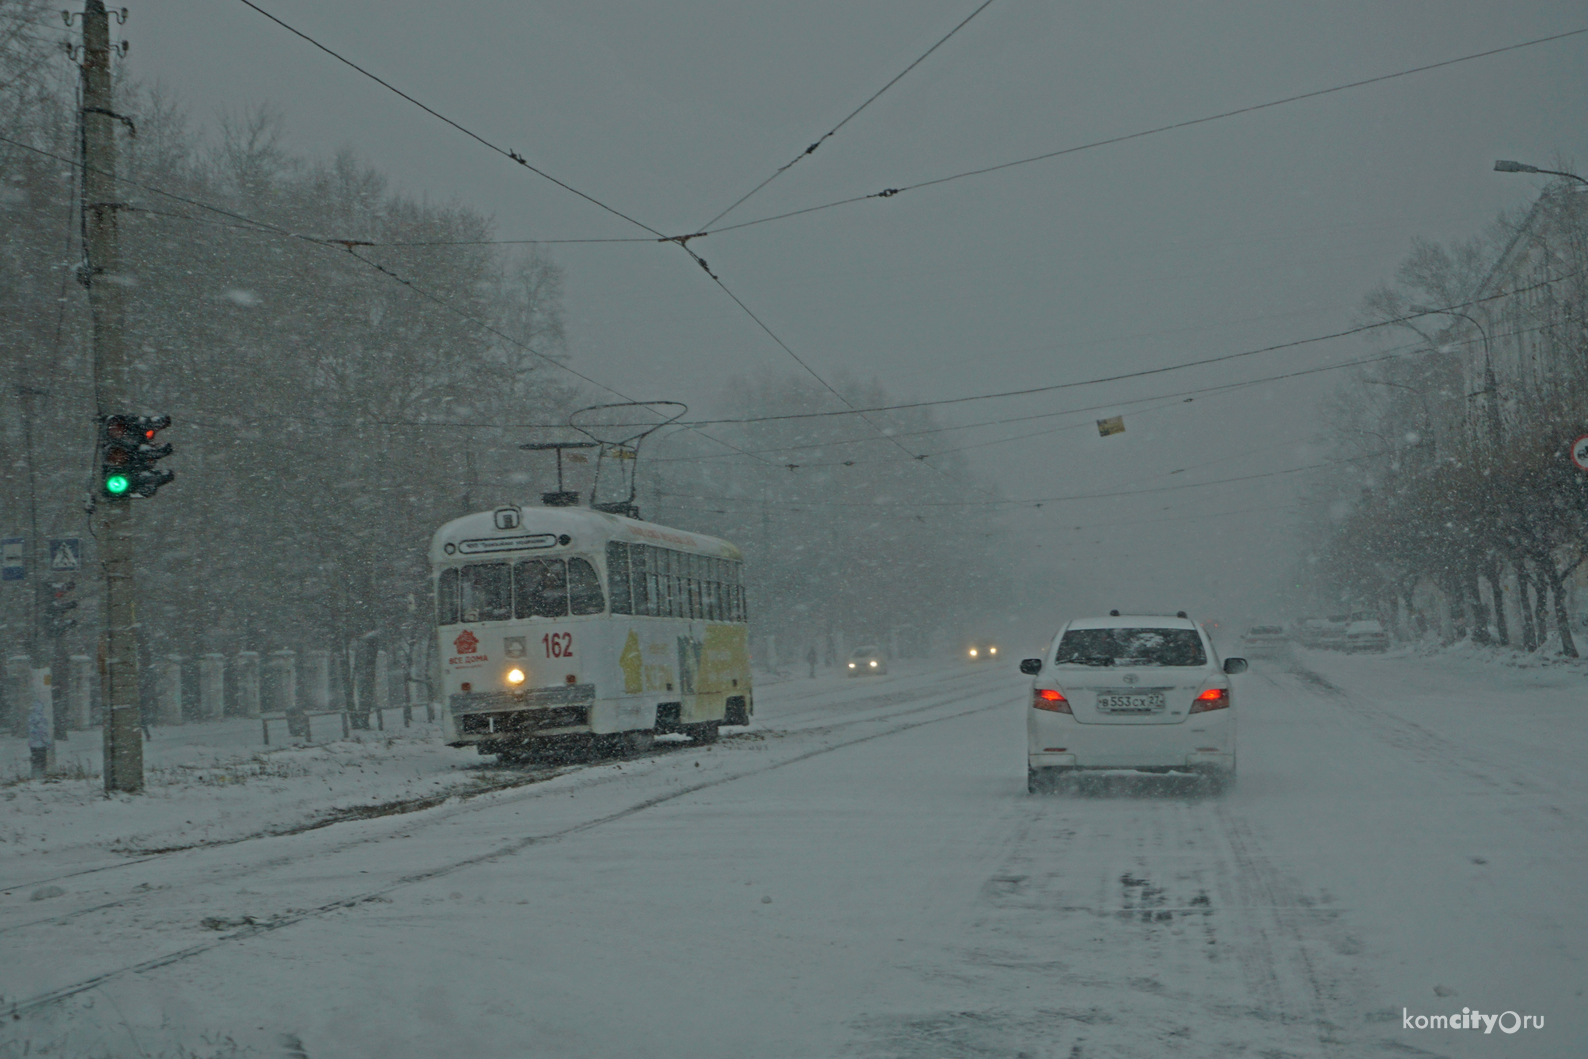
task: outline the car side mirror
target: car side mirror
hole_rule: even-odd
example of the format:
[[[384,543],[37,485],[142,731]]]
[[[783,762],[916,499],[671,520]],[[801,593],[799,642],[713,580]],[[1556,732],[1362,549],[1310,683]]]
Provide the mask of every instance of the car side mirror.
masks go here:
[[[1020,672],[1027,675],[1036,675],[1040,673],[1043,666],[1043,662],[1041,658],[1028,658],[1020,661],[1019,666]]]
[[[1238,674],[1246,672],[1249,667],[1248,661],[1244,658],[1232,657],[1224,660],[1223,665],[1223,671],[1227,674]]]

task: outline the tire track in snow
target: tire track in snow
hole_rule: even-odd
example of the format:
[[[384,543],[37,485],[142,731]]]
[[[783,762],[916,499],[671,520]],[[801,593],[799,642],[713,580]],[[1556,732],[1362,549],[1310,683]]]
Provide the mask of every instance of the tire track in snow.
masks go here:
[[[1382,742],[1445,777],[1455,774],[1480,784],[1486,793],[1510,795],[1529,794],[1555,802],[1565,800],[1566,792],[1538,780],[1536,774],[1518,775],[1515,768],[1476,753],[1468,745],[1455,743],[1434,730],[1371,705],[1298,662],[1292,661],[1289,671],[1305,689],[1336,703]],[[1580,820],[1553,804],[1531,806],[1554,826],[1568,829],[1574,835],[1580,832]]]

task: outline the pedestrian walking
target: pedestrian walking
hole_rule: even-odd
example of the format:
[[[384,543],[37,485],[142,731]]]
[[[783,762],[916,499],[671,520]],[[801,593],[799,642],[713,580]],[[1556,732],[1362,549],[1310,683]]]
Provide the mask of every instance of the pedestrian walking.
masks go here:
[[[816,667],[818,660],[818,655],[816,647],[812,642],[807,653],[806,658],[809,668],[809,675],[810,679],[815,679],[816,675]]]

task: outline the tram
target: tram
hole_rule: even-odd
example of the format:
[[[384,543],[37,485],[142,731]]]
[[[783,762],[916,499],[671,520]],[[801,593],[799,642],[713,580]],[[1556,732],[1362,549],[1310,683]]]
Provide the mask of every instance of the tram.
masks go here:
[[[510,506],[457,518],[437,530],[430,545],[445,741],[511,760],[590,752],[630,752],[647,748],[658,733],[683,733],[702,743],[717,740],[720,726],[749,724],[753,709],[741,552],[726,541],[589,508]]]

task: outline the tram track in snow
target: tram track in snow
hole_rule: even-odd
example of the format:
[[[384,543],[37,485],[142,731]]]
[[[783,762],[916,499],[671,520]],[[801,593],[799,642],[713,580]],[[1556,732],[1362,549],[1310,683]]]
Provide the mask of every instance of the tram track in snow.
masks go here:
[[[717,787],[758,776],[857,745],[931,725],[997,709],[1008,705],[1003,689],[989,688],[973,696],[980,704],[938,716],[916,719],[920,714],[949,707],[966,699],[962,690],[941,692],[915,708],[798,729],[789,735],[820,735],[865,724],[889,724],[886,728],[804,751],[784,758],[647,797],[609,813],[539,834],[524,835],[486,851],[398,877],[386,884],[263,921],[254,921],[204,942],[111,969],[5,1005],[14,1018],[93,989],[113,979],[160,969],[230,944],[254,938],[378,900],[395,891],[519,854],[535,845],[556,841],[616,822],[661,805]],[[352,848],[390,839],[392,834],[365,837],[329,848],[281,857],[183,884],[211,885],[228,882],[269,869],[332,856]],[[94,913],[137,904],[162,893],[163,889],[139,891],[124,898],[2,930],[6,933],[63,924]],[[505,807],[517,798],[470,805],[468,810]]]
[[[325,811],[294,824],[262,829],[244,835],[126,851],[122,861],[1,885],[5,891],[27,890],[106,872],[121,871],[179,853],[206,850],[298,835],[334,826],[443,808],[450,802],[470,802],[482,796],[535,785],[569,774],[626,761],[640,761],[700,748],[698,743],[659,743],[646,753],[620,758],[602,758],[562,765],[540,766],[500,766],[501,770],[514,772],[511,778],[474,787]],[[787,720],[844,708],[870,711],[919,699],[920,690],[882,690],[852,699],[842,699],[781,713],[777,726],[756,726],[723,736],[725,741],[819,731],[861,723],[876,716],[851,718],[826,724],[785,727]],[[337,847],[336,851],[381,840],[385,836],[371,836]],[[949,677],[957,685],[973,674],[961,673]],[[22,925],[0,927],[0,936],[26,926]],[[53,917],[36,923],[55,923],[61,917]],[[115,906],[103,905],[74,914]]]

